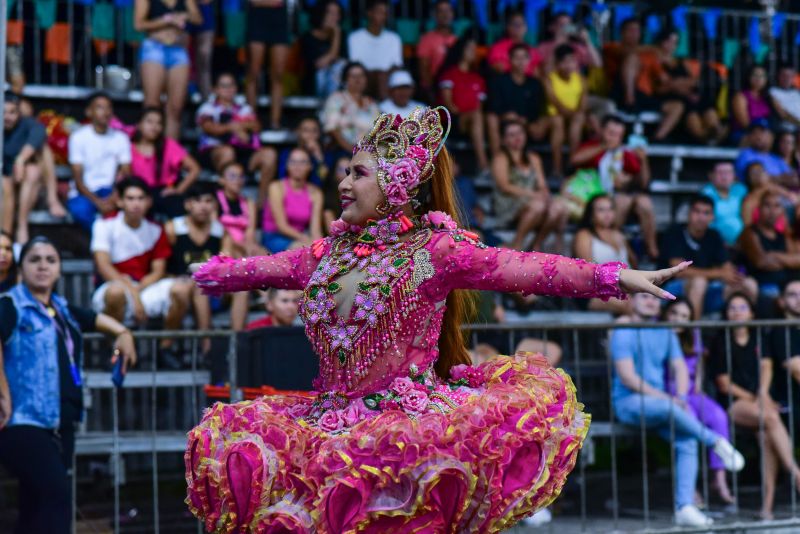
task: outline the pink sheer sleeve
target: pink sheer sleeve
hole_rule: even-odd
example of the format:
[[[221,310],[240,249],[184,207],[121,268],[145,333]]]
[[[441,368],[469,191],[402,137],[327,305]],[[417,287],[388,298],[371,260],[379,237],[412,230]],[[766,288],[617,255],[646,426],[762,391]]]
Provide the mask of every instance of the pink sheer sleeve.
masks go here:
[[[521,252],[509,249],[489,247],[455,233],[437,233],[431,240],[432,263],[435,270],[438,288],[446,290],[461,289],[489,290],[554,296],[588,298],[594,297],[606,300],[613,297],[623,299],[627,296],[619,289],[619,274],[621,269],[627,267],[622,263],[593,264],[583,260],[537,252]]]
[[[299,249],[283,252],[268,256],[261,256],[236,259],[225,256],[214,256],[199,269],[193,276],[198,286],[207,294],[212,295],[273,287],[283,289],[303,289],[319,263],[308,246]]]

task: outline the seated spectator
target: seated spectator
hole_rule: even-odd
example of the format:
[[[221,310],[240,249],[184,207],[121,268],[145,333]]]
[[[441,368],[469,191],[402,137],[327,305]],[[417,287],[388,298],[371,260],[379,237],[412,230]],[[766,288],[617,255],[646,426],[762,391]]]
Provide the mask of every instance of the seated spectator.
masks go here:
[[[154,202],[154,212],[172,218],[183,212],[182,196],[197,179],[200,173],[200,166],[177,141],[164,135],[163,126],[163,113],[160,108],[148,108],[143,111],[132,138],[131,173],[143,179],[151,189]],[[181,172],[186,174],[181,177]]]
[[[712,313],[721,310],[723,299],[735,292],[744,292],[754,299],[757,295],[757,283],[751,278],[747,278],[731,263],[723,240],[719,232],[710,227],[714,217],[714,202],[709,197],[697,194],[690,202],[688,221],[686,225],[675,224],[667,230],[662,239],[661,254],[663,264],[673,266],[685,261],[693,261],[692,265],[663,286],[664,290],[679,297],[685,297],[691,304],[695,312],[695,319],[700,319],[704,311]]]
[[[368,0],[366,10],[367,26],[352,32],[348,37],[348,51],[350,61],[360,63],[368,72],[373,95],[377,95],[378,99],[385,99],[389,93],[387,84],[389,71],[393,68],[403,66],[403,51],[402,42],[398,34],[385,28],[388,17],[389,7],[388,0]]]
[[[777,220],[784,214],[784,207],[778,194],[767,192],[761,195],[758,222],[748,226],[743,230],[739,240],[741,248],[745,256],[748,271],[758,283],[759,293],[767,297],[778,297],[781,288],[791,279],[797,279],[800,274],[800,247],[791,236],[775,231]]]
[[[0,211],[2,215],[0,222],[0,230],[12,234],[16,225],[16,241],[22,245],[29,240],[28,224],[28,217],[36,203],[43,179],[43,171],[41,163],[42,153],[46,140],[46,129],[33,118],[22,117],[20,113],[20,98],[12,93],[6,92],[5,97],[3,123],[4,123],[2,165],[2,185]]]
[[[118,177],[129,175],[132,154],[129,137],[120,131],[110,128],[109,124],[113,114],[112,102],[108,96],[103,93],[94,93],[87,99],[86,114],[91,123],[79,128],[69,136],[69,160],[72,170],[72,181],[67,206],[74,220],[90,232],[98,211],[104,217],[117,209],[117,200],[113,190]]]
[[[362,136],[369,132],[375,119],[379,114],[378,106],[370,96],[366,95],[367,83],[367,72],[362,64],[350,62],[342,71],[343,89],[333,93],[326,100],[321,113],[321,120],[324,132],[331,136],[333,148],[351,155],[354,146]]]
[[[687,131],[696,141],[718,143],[722,141],[727,132],[723,128],[716,110],[716,93],[711,93],[710,89],[701,84],[701,77],[691,72],[686,60],[675,56],[678,42],[678,34],[668,29],[660,46],[661,75],[656,91],[659,98],[668,109],[680,109],[680,114],[670,115],[664,119],[682,118]],[[661,137],[658,131],[654,139],[661,140],[667,136]]]
[[[733,164],[728,161],[718,161],[714,166],[709,175],[709,183],[704,185],[700,192],[714,201],[714,220],[711,227],[719,232],[728,247],[734,246],[744,226],[741,213],[743,200],[747,195],[747,186],[736,180]]]
[[[330,226],[332,222],[340,217],[342,209],[338,186],[346,177],[349,168],[350,156],[341,156],[334,163],[331,175],[324,181],[322,186],[323,200],[323,223],[326,236],[330,231]]]
[[[527,149],[527,140],[524,127],[518,122],[507,122],[502,125],[503,142],[501,150],[492,159],[492,174],[495,180],[494,207],[497,225],[501,228],[516,224],[516,232],[513,241],[507,246],[519,250],[541,250],[546,238],[551,232],[555,232],[557,251],[563,250],[563,231],[567,218],[566,207],[560,199],[551,197],[544,175],[540,158],[537,154]],[[526,247],[529,236],[533,231],[536,235],[530,247]]]
[[[10,234],[0,230],[0,294],[4,293],[17,283],[17,272],[14,254],[14,242]]]
[[[544,81],[544,86],[548,101],[547,110],[551,122],[550,135],[553,174],[558,177],[563,177],[563,146],[566,136],[570,149],[570,153],[574,153],[580,145],[587,120],[587,88],[586,81],[579,72],[574,51],[571,45],[565,44],[559,46],[555,51],[554,69],[548,74]]]
[[[170,246],[162,227],[145,219],[151,201],[146,183],[136,176],[121,180],[116,186],[120,211],[115,217],[96,221],[92,233],[91,249],[101,284],[92,295],[92,307],[98,313],[104,313],[123,323],[145,325],[148,319],[164,318],[164,329],[179,330],[190,305],[184,288],[190,281],[180,281],[175,278],[166,277],[166,265],[171,253]],[[173,369],[181,368],[172,339],[164,339],[159,342],[161,364]]]
[[[773,363],[768,354],[762,353],[755,331],[751,328],[744,326],[721,332],[713,341],[710,348],[711,374],[714,378],[718,391],[718,401],[727,408],[731,418],[736,425],[752,429],[756,433],[763,433],[762,449],[763,463],[766,467],[762,476],[764,485],[762,498],[761,519],[772,520],[776,481],[781,466],[793,476],[796,487],[800,490],[800,470],[794,458],[789,434],[780,414],[780,405],[773,400],[770,394],[773,375]],[[755,320],[753,303],[745,294],[732,294],[726,302],[724,319],[732,322]]]
[[[745,179],[745,170],[751,162],[760,162],[771,178],[781,185],[788,187],[797,186],[797,178],[789,165],[779,157],[771,152],[774,139],[768,123],[765,119],[754,120],[749,126],[746,146],[740,150],[735,163],[736,172],[740,179]]]
[[[428,102],[436,101],[436,77],[445,59],[448,48],[454,44],[457,38],[452,29],[454,14],[453,6],[449,0],[436,0],[433,6],[433,16],[436,27],[422,35],[416,49],[420,86],[422,92]]]
[[[284,289],[270,288],[263,292],[264,296],[265,309],[268,315],[262,318],[248,323],[245,329],[250,331],[262,328],[275,327],[287,327],[295,325],[298,317],[299,306],[303,293],[299,290],[290,290]]]
[[[781,406],[780,411],[784,413],[788,412],[791,403],[793,420],[788,421],[797,431],[800,420],[800,329],[793,326],[774,326],[769,333],[764,347],[765,355],[772,360],[772,366],[774,377],[772,384],[772,391],[775,400]],[[782,318],[797,322],[800,318],[800,280],[790,280],[782,289],[778,303]]]
[[[284,75],[289,56],[291,39],[290,35],[289,2],[282,0],[250,0],[247,11],[246,34],[248,59],[245,92],[249,106],[253,110],[257,109],[257,96],[262,93],[260,88],[265,58],[269,52],[270,112],[270,129],[280,129],[283,106],[284,82]]]
[[[755,122],[759,121],[768,128],[774,113],[768,89],[767,72],[763,66],[755,65],[749,70],[747,87],[734,94],[731,100],[731,121],[732,129],[731,136],[737,143]]]
[[[621,262],[636,269],[636,259],[624,235],[616,226],[616,217],[614,207],[614,200],[608,194],[600,194],[592,198],[588,203],[573,242],[573,256],[595,263]],[[598,298],[592,298],[588,303],[589,310],[608,311],[617,315],[626,315],[630,313],[630,300],[621,300],[614,297],[604,301]]]
[[[775,154],[787,164],[793,174],[797,176],[800,175],[800,155],[797,150],[797,136],[794,130],[783,129],[779,132],[774,149]],[[800,180],[797,180],[792,187],[797,190],[800,185]]]
[[[795,128],[800,126],[800,91],[796,85],[797,71],[791,63],[784,63],[779,66],[777,80],[777,85],[770,87],[768,93],[770,102],[775,114],[782,122],[785,127],[791,127]]]
[[[744,465],[744,459],[727,439],[706,427],[687,409],[689,389],[688,371],[677,335],[668,328],[656,327],[642,329],[616,328],[611,333],[610,350],[614,365],[612,392],[612,402],[615,415],[621,423],[635,427],[643,426],[657,431],[662,439],[672,441],[674,434],[675,473],[674,496],[675,520],[678,526],[708,527],[713,521],[699,510],[694,503],[698,471],[698,445],[701,441],[719,456],[727,470],[740,471]],[[652,321],[658,317],[660,309],[659,299],[647,293],[639,293],[631,296],[633,313],[632,320],[638,322]],[[665,373],[675,377],[675,396],[669,394],[665,382]],[[668,365],[670,372],[664,373]]]
[[[270,252],[275,253],[310,245],[314,241],[322,237],[322,213],[323,199],[321,190],[316,186],[308,183],[311,166],[310,155],[304,149],[296,148],[291,151],[287,164],[287,175],[284,179],[271,183],[268,195],[268,204],[264,206],[262,232],[262,243]]]
[[[347,55],[345,51],[346,43],[343,39],[341,24],[343,16],[343,9],[337,0],[327,0],[315,4],[311,10],[310,19],[311,29],[300,37],[300,46],[306,65],[306,73],[314,72],[313,76],[306,76],[307,85],[306,90],[309,94],[315,94],[319,99],[324,99],[337,90],[341,83],[341,74],[346,62]]]
[[[730,425],[728,415],[719,404],[704,392],[706,350],[703,345],[700,329],[689,327],[694,314],[690,303],[682,298],[667,303],[662,314],[663,321],[677,323],[685,323],[686,327],[680,327],[673,329],[680,343],[687,369],[689,386],[686,401],[686,409],[704,425],[727,440],[729,439]],[[709,466],[714,473],[712,484],[722,501],[728,504],[733,504],[735,500],[728,486],[723,460],[712,450],[708,450]],[[675,396],[677,388],[676,380],[668,374],[668,390]]]
[[[418,107],[425,107],[423,103],[416,101],[412,99],[415,87],[413,78],[409,72],[405,70],[395,70],[389,76],[388,84],[389,98],[380,102],[379,107],[380,112],[400,115],[405,118]]]
[[[678,44],[678,33],[668,27],[657,36],[654,48],[640,49],[639,53],[629,55],[623,63],[622,72],[623,108],[633,112],[658,111],[662,114],[662,119],[654,135],[654,139],[662,141],[677,127],[683,117],[684,105],[680,100],[662,98],[661,93],[674,89],[665,84],[668,80],[663,63],[672,59]],[[678,83],[681,85],[692,86],[688,81]]]
[[[230,238],[230,247],[232,256],[237,258],[258,255],[264,251],[256,241],[257,209],[254,201],[245,197],[242,192],[246,177],[242,165],[236,162],[232,162],[225,165],[219,174],[218,182],[221,188],[216,193],[219,206],[219,219]]]
[[[486,85],[484,79],[474,70],[476,59],[477,43],[472,35],[466,34],[457,40],[449,50],[442,67],[439,82],[442,102],[449,110],[453,119],[453,128],[460,133],[469,135],[475,152],[479,172],[483,173],[489,169],[485,146],[482,102],[486,97]]]
[[[780,195],[782,199],[789,199],[794,202],[797,202],[797,196],[789,191],[785,188],[772,181],[761,163],[755,161],[746,166],[745,177],[745,183],[748,188],[749,192],[742,202],[742,220],[745,227],[756,223],[759,219],[761,197],[768,192],[774,193]],[[783,215],[775,223],[775,230],[782,233],[788,229],[787,218]]]
[[[529,61],[530,53],[528,45],[516,44],[509,51],[511,68],[510,72],[495,75],[489,80],[486,118],[490,151],[493,155],[500,149],[500,122],[505,121],[515,121],[524,123],[530,138],[537,141],[542,140],[552,126],[544,106],[544,89],[539,79],[525,73]]]
[[[579,69],[584,71],[590,67],[602,67],[602,58],[592,42],[587,29],[576,24],[569,14],[562,12],[554,15],[547,27],[548,38],[539,44],[538,48],[545,74],[550,72],[556,68],[557,59],[555,51],[562,45],[572,46]]]
[[[173,218],[165,223],[164,230],[172,251],[166,266],[166,274],[181,281],[175,288],[179,300],[190,303],[194,313],[197,330],[210,330],[212,309],[209,297],[201,292],[191,280],[190,265],[203,263],[223,251],[223,244],[226,240],[225,229],[219,221],[214,219],[217,203],[214,184],[206,182],[198,182],[189,187],[184,196],[185,215]],[[207,353],[211,347],[211,340],[205,337],[200,346],[202,353]],[[235,293],[233,299],[244,295],[246,308],[246,293]]]
[[[602,55],[602,61],[606,82],[611,96],[619,103],[623,103],[623,68],[630,57],[636,56],[646,49],[652,49],[652,47],[643,47],[641,42],[642,38],[642,29],[640,21],[636,18],[631,17],[622,21],[619,27],[619,41],[611,41],[603,44]]]
[[[187,94],[190,75],[190,61],[186,46],[189,40],[187,24],[202,25],[203,18],[195,0],[169,2],[162,0],[135,0],[133,25],[135,30],[147,34],[140,47],[140,65],[145,107],[160,107],[162,95],[166,91],[166,135],[177,140],[180,134],[181,117]]]
[[[524,14],[520,12],[512,12],[506,19],[505,36],[493,44],[489,50],[487,60],[491,68],[498,73],[506,73],[511,70],[510,51],[516,45],[522,45],[527,47],[529,52],[529,60],[525,72],[529,77],[537,74],[539,66],[542,62],[543,58],[539,50],[527,43],[526,36],[528,28]]]
[[[650,169],[647,156],[643,146],[631,150],[623,146],[625,135],[625,124],[618,116],[608,115],[603,119],[599,139],[584,142],[573,154],[570,163],[578,169],[596,169],[602,190],[614,197],[617,227],[621,228],[633,211],[640,223],[647,253],[652,258],[657,258],[659,254],[657,244],[654,208],[648,192],[650,179]]]
[[[246,104],[236,104],[237,84],[232,74],[224,73],[218,76],[214,90],[214,96],[199,107],[196,114],[196,121],[201,131],[199,143],[199,159],[202,166],[220,172],[223,167],[230,162],[237,161],[250,173],[258,171],[261,176],[270,176],[270,164],[274,165],[274,161],[270,162],[267,150],[261,147],[259,137],[261,126],[253,108]]]
[[[295,129],[296,141],[296,146],[305,149],[311,155],[312,169],[309,181],[315,185],[319,186],[325,183],[330,175],[333,156],[329,151],[323,150],[322,129],[319,119],[313,115],[307,115],[300,119]],[[257,205],[261,210],[267,198],[269,186],[275,176],[286,176],[286,168],[289,155],[294,147],[290,146],[277,151],[274,147],[265,147],[269,155],[270,167],[271,171],[266,180],[262,179],[259,182],[259,195]]]

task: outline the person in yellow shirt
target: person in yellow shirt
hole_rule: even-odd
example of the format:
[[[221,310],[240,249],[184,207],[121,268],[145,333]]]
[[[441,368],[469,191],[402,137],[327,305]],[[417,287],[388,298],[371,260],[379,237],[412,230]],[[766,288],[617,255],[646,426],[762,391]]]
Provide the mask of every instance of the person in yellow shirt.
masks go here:
[[[544,81],[545,90],[548,102],[547,110],[551,120],[550,141],[552,153],[552,168],[553,174],[559,177],[563,176],[563,146],[566,133],[571,153],[575,151],[579,145],[587,118],[587,86],[585,78],[579,73],[579,67],[574,48],[568,44],[561,44],[554,50],[555,68],[546,77]]]

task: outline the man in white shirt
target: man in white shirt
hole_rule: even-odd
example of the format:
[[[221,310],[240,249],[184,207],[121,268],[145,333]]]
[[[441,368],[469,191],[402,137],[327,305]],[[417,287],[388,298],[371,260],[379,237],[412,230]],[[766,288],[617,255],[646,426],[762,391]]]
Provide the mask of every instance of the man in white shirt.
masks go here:
[[[371,0],[367,5],[367,27],[356,30],[349,35],[348,40],[349,60],[362,63],[368,71],[370,76],[370,85],[373,89],[377,87],[377,94],[379,99],[385,99],[388,93],[387,86],[388,72],[394,67],[401,67],[403,63],[403,51],[401,39],[397,33],[385,29],[389,7],[387,0]]]
[[[782,121],[793,127],[800,126],[800,90],[798,90],[796,83],[797,72],[791,64],[786,63],[781,65],[778,72],[778,82],[777,86],[771,87],[769,91],[775,111]]]
[[[72,168],[73,180],[69,193],[68,208],[74,220],[90,232],[98,211],[104,215],[117,209],[113,188],[118,176],[124,176],[130,174],[131,152],[131,144],[127,135],[108,126],[113,115],[112,101],[105,93],[93,93],[87,100],[86,114],[91,123],[80,128],[70,135],[68,149],[69,162]]]
[[[411,114],[418,107],[425,107],[425,105],[412,99],[414,91],[414,82],[413,78],[409,72],[405,70],[395,70],[390,74],[388,82],[389,98],[380,102],[379,107],[381,113],[399,114],[404,118]]]

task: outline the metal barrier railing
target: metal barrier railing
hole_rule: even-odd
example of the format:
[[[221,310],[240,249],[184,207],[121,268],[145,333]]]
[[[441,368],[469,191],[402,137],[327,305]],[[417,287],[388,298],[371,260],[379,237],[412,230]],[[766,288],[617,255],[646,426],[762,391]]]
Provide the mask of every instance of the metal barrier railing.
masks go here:
[[[560,364],[574,379],[580,399],[594,419],[579,461],[562,498],[562,516],[580,521],[580,531],[688,532],[684,529],[676,530],[672,523],[672,493],[666,497],[666,476],[673,491],[675,484],[675,414],[670,410],[668,454],[664,454],[664,446],[649,440],[654,434],[642,416],[638,425],[622,425],[616,418],[610,386],[615,372],[606,347],[611,330],[621,328],[631,329],[684,327],[688,324],[646,323],[541,324],[467,325],[473,343],[492,342],[501,353],[513,353],[517,343],[528,336],[559,344],[564,356]],[[181,458],[186,442],[185,432],[198,420],[207,400],[202,392],[210,377],[206,363],[198,361],[200,339],[214,338],[214,354],[226,361],[232,401],[241,398],[237,384],[237,335],[231,331],[185,332],[138,332],[135,337],[143,360],[139,369],[129,374],[122,390],[112,388],[107,372],[92,370],[103,359],[101,336],[87,335],[87,386],[91,392],[89,416],[78,433],[76,452],[76,476],[92,457],[100,455],[109,458],[109,476],[113,485],[113,532],[120,532],[122,489],[127,479],[125,457],[146,456],[137,471],[148,471],[152,482],[147,490],[152,504],[152,532],[169,531],[162,523],[173,521],[159,513],[166,479],[183,479]],[[749,454],[750,480],[734,472],[731,482],[738,509],[711,528],[705,527],[696,531],[718,530],[722,531],[800,527],[793,476],[788,496],[784,492],[775,499],[781,506],[781,520],[751,521],[739,506],[744,500],[750,505],[755,487],[763,494],[766,465]],[[725,336],[726,369],[731,370],[731,334],[737,326],[749,326],[759,347],[765,343],[765,328],[785,329],[786,358],[790,357],[789,328],[800,328],[800,321],[773,321],[736,322],[697,321],[687,325],[708,334],[713,330]],[[159,371],[155,357],[159,340],[168,339],[191,344],[189,368],[185,371]],[[709,484],[705,445],[701,446],[700,490],[704,501],[709,503]],[[798,387],[787,373],[788,413],[791,424],[794,410],[792,391]],[[731,443],[748,443],[744,432],[731,424]],[[758,450],[763,450],[765,441],[763,410],[759,417]],[[611,495],[602,510],[588,496]],[[790,443],[794,452],[795,432],[790,424]],[[760,482],[754,483],[752,469],[756,464]],[[180,517],[184,529],[193,522],[188,517]],[[183,412],[184,418],[170,416],[170,412]],[[601,445],[602,440],[610,440],[608,449]],[[186,391],[184,399],[175,392]],[[661,454],[662,461],[652,461]]]

